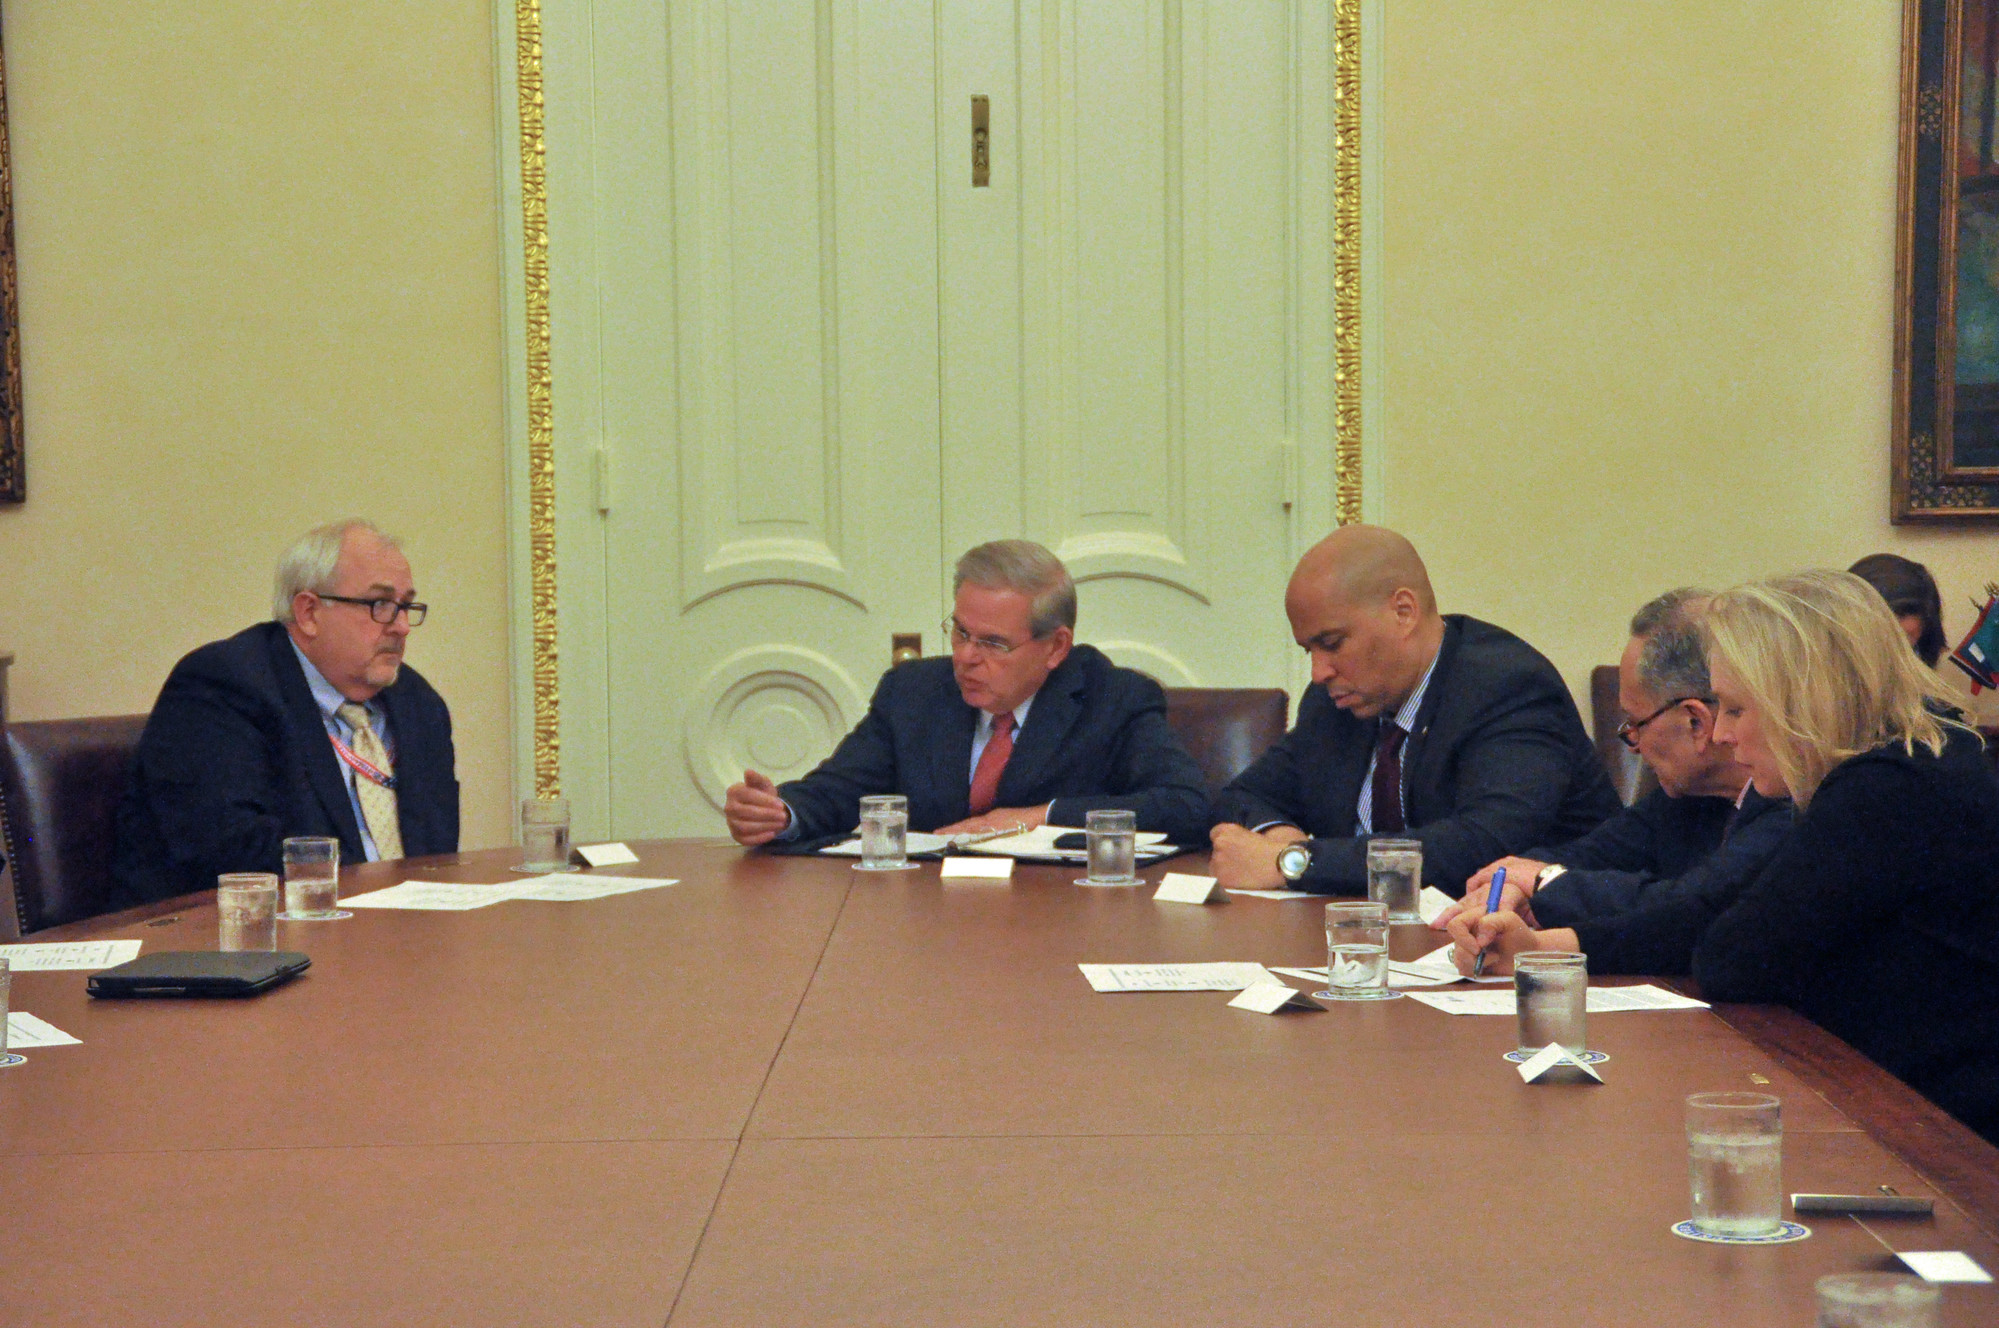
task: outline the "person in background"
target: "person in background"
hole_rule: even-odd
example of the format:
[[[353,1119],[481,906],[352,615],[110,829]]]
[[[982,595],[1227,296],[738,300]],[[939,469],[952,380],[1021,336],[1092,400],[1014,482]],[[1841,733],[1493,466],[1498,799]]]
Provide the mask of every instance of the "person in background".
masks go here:
[[[1791,797],[1799,810],[1795,831],[1753,881],[1725,908],[1698,894],[1682,894],[1645,911],[1645,927],[1693,949],[1695,978],[1709,1001],[1787,1004],[1888,1069],[1988,1139],[1999,1142],[1999,783],[1977,762],[1946,751],[1965,727],[1937,707],[1948,699],[1938,678],[1917,660],[1897,619],[1870,585],[1850,573],[1818,570],[1745,585],[1716,596],[1704,618],[1717,703],[1716,741],[1732,748],[1762,795]],[[1481,948],[1508,957],[1530,948],[1577,948],[1573,930],[1535,931],[1516,914],[1501,910],[1454,934],[1461,967]]]
[[[1942,619],[1940,594],[1934,578],[1924,565],[1896,555],[1884,553],[1865,556],[1847,569],[1874,588],[1887,603],[1912,647],[1926,666],[1935,669],[1947,645]]]
[[[1490,880],[1500,867],[1507,871],[1500,908],[1513,911],[1538,929],[1572,928],[1595,971],[1681,973],[1691,964],[1691,950],[1660,954],[1642,923],[1642,910],[1682,892],[1696,892],[1726,906],[1777,851],[1792,828],[1790,801],[1759,794],[1731,748],[1714,741],[1715,708],[1700,620],[1710,593],[1682,588],[1653,599],[1635,614],[1619,667],[1620,739],[1654,771],[1658,787],[1584,837],[1556,849],[1536,850],[1489,864],[1469,881],[1464,898],[1431,925],[1443,930],[1462,915],[1466,928],[1486,911]],[[1508,965],[1488,963],[1495,975]]]

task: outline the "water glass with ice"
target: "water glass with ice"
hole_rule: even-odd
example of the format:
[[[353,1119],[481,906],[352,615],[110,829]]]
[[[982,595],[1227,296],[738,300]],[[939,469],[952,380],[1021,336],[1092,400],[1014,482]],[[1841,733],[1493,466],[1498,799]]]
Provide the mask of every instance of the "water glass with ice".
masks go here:
[[[8,1023],[10,1008],[11,970],[11,962],[6,956],[0,956],[0,1065],[16,1063],[15,1059],[9,1056],[7,1049],[8,1043]]]
[[[1419,909],[1422,863],[1422,847],[1420,841],[1396,838],[1378,838],[1369,841],[1367,851],[1368,893],[1370,901],[1386,903],[1390,923],[1422,922]]]
[[[1767,1236],[1780,1230],[1782,1195],[1781,1164],[1782,1125],[1779,1099],[1773,1095],[1744,1092],[1693,1093],[1684,1100],[1693,1223],[1703,1232],[1711,1235],[1739,1237]]]
[[[517,870],[529,872],[546,873],[567,871],[570,865],[570,803],[565,798],[535,798],[522,800],[521,809],[521,838],[524,859]]]
[[[1098,886],[1121,886],[1139,883],[1135,873],[1136,816],[1134,811],[1107,809],[1086,812],[1086,834],[1088,875],[1077,883]]]
[[[1941,1328],[1941,1287],[1914,1276],[1881,1272],[1851,1272],[1821,1276],[1815,1284],[1819,1328]]]
[[[217,902],[219,917],[219,950],[275,952],[279,886],[277,875],[268,873],[228,873],[218,877]]]
[[[1586,956],[1581,953],[1530,951],[1513,956],[1518,1052],[1527,1057],[1557,1043],[1573,1056],[1581,1056],[1586,1047],[1585,1032],[1587,990]]]
[[[860,798],[861,859],[855,869],[867,871],[890,871],[907,869],[913,865],[907,859],[908,805],[906,797],[901,795],[872,795]]]
[[[1328,950],[1328,988],[1317,996],[1337,1000],[1381,1000],[1400,995],[1387,988],[1389,923],[1386,904],[1376,901],[1330,903],[1324,907]]]
[[[337,909],[340,844],[337,839],[325,837],[293,837],[283,840],[284,898],[284,917],[289,920],[327,920],[348,916]]]

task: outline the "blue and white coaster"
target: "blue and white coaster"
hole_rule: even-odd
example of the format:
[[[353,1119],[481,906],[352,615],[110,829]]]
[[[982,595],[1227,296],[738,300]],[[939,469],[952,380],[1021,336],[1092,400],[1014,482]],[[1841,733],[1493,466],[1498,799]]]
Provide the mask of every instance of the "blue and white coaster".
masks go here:
[[[277,913],[277,918],[282,921],[312,922],[338,920],[351,918],[355,915],[349,910],[334,910],[326,913],[314,915],[305,915],[283,912]]]
[[[1783,1221],[1776,1232],[1757,1236],[1737,1236],[1707,1233],[1701,1230],[1691,1218],[1677,1223],[1671,1227],[1673,1234],[1693,1241],[1731,1245],[1773,1245],[1791,1243],[1808,1238],[1812,1233],[1809,1228],[1795,1222]]]
[[[1400,998],[1404,993],[1384,987],[1375,989],[1344,989],[1337,991],[1330,989],[1310,993],[1316,999],[1347,1003],[1355,1002],[1380,1001]],[[1366,994],[1355,994],[1357,990]]]
[[[17,1053],[0,1054],[0,1068],[9,1067],[25,1063],[26,1058]]]
[[[1585,1064],[1598,1064],[1609,1060],[1607,1053],[1594,1050],[1586,1050],[1574,1057],[1576,1061]],[[1516,1064],[1527,1063],[1536,1053],[1524,1053],[1517,1049],[1504,1052],[1504,1059]]]

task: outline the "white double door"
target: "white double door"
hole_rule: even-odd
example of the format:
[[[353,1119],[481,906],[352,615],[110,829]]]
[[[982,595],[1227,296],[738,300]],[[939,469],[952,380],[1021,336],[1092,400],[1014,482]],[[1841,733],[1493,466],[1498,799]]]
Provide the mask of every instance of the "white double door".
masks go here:
[[[563,674],[565,780],[617,836],[716,834],[723,789],[751,765],[781,780],[811,768],[861,716],[897,634],[920,634],[925,654],[939,654],[955,556],[983,540],[1024,535],[1054,548],[1080,583],[1079,638],[1173,686],[1291,685],[1298,677],[1280,599],[1293,557],[1330,523],[1330,292],[1323,289],[1329,140],[1317,140],[1331,48],[1322,13],[1268,0],[945,0],[923,5],[836,0],[594,0],[586,23],[554,25],[551,41],[589,36],[590,174],[555,179],[551,206],[588,209],[591,277],[557,282],[558,429],[592,415],[611,478],[601,504],[565,504],[558,528],[568,587],[601,558],[601,613]],[[989,181],[974,185],[973,98],[989,106]],[[564,356],[563,330],[582,326],[597,340]]]

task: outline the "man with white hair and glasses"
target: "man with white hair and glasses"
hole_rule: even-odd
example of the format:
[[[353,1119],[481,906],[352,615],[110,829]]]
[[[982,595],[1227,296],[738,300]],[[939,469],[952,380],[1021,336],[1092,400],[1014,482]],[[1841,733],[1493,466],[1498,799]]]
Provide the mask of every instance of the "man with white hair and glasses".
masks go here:
[[[273,619],[191,652],[172,671],[148,719],[119,816],[112,872],[126,904],[212,888],[219,873],[281,870],[282,840],[294,836],[337,837],[346,863],[455,852],[459,835],[459,795],[448,707],[431,685],[403,662],[409,632],[424,621],[428,606],[417,601],[410,567],[396,540],[365,521],[349,520],[311,530],[292,545],[277,565]]]
[[[1093,647],[1073,643],[1077,593],[1067,570],[1045,547],[1026,540],[1003,540],[972,548],[956,564],[953,613],[943,624],[952,654],[891,667],[878,686],[867,714],[824,763],[800,779],[779,786],[754,769],[729,790],[724,810],[731,836],[744,845],[809,843],[852,831],[863,795],[907,795],[911,829],[951,834],[1047,824],[1082,826],[1088,810],[1131,809],[1141,830],[1165,832],[1175,843],[1198,843],[1207,831],[1207,797],[1201,772],[1166,725],[1163,690],[1151,677],[1117,666]]]

